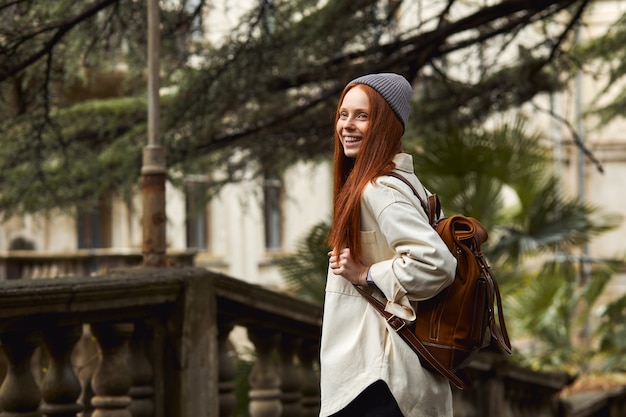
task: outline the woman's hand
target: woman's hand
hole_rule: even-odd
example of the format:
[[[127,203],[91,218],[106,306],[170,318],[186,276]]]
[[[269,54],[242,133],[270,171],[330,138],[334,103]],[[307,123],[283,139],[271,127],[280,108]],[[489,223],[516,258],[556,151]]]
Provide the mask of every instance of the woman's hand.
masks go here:
[[[340,275],[352,283],[358,285],[365,286],[367,285],[366,278],[369,267],[355,261],[352,256],[349,248],[345,248],[338,251],[335,250],[328,252],[330,263],[330,268],[335,275]]]

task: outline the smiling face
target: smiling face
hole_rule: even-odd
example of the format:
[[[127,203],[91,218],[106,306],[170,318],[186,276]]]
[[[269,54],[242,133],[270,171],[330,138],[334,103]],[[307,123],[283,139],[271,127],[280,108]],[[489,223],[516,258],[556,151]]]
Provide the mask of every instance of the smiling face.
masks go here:
[[[339,116],[336,125],[336,132],[341,141],[345,156],[351,158],[356,158],[364,136],[369,128],[370,120],[370,107],[369,98],[360,86],[355,86],[346,93],[340,107]]]

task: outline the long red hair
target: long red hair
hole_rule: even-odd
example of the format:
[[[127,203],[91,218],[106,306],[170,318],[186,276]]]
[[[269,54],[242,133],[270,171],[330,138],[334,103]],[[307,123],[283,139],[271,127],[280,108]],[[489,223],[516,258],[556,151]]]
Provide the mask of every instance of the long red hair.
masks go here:
[[[395,167],[393,160],[394,156],[402,150],[401,139],[403,132],[402,123],[382,96],[371,87],[360,84],[349,84],[343,91],[335,114],[335,131],[333,136],[334,146],[334,213],[329,238],[329,244],[333,249],[350,248],[353,258],[358,262],[362,259],[361,228],[361,218],[360,213],[362,193],[368,182],[372,182],[378,177],[392,171]],[[370,122],[367,130],[364,135],[356,159],[346,157],[336,127],[344,97],[349,90],[358,85],[365,92],[369,99],[370,110],[368,118]]]

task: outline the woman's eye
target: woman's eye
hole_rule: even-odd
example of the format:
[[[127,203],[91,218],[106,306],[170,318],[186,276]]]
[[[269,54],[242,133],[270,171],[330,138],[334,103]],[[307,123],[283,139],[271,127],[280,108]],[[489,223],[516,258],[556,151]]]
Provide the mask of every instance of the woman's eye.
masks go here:
[[[358,118],[362,120],[368,119],[367,118],[367,114],[363,113],[362,113],[358,115]]]

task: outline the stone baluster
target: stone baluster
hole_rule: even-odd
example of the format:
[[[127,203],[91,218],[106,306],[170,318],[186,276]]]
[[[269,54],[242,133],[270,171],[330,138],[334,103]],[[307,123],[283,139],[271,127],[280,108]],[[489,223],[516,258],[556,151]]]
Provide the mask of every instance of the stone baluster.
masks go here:
[[[218,357],[219,365],[218,378],[219,400],[219,417],[230,417],[235,408],[236,404],[235,385],[236,367],[233,357],[236,353],[228,337],[234,326],[228,322],[220,322],[218,328]]]
[[[298,355],[301,365],[300,369],[302,373],[301,379],[302,383],[302,417],[318,417],[320,408],[320,382],[317,367],[319,355],[319,340],[314,342],[306,340],[298,351]]]
[[[77,402],[81,392],[81,385],[72,367],[71,356],[75,345],[82,335],[82,326],[51,327],[44,332],[44,342],[49,355],[49,366],[41,385],[42,396],[44,401],[41,408],[43,415],[59,417],[75,417],[77,413],[83,410],[82,405]]]
[[[256,352],[256,360],[251,370],[249,377],[250,390],[249,393],[249,409],[251,417],[280,417],[282,412],[280,384],[280,380],[277,366],[274,359],[275,349],[278,343],[279,335],[276,331],[271,330],[248,327],[248,337],[254,345]]]
[[[8,362],[7,374],[0,388],[0,417],[37,417],[41,415],[38,409],[41,398],[41,394],[31,371],[31,358],[38,345],[38,339],[31,333],[14,332],[16,333],[5,333],[0,336],[0,344]]]
[[[505,382],[502,378],[498,369],[496,367],[494,378],[492,378],[487,382],[489,393],[489,415],[497,416],[505,414],[507,409],[507,406],[505,402],[505,396],[506,392],[505,387]],[[550,408],[551,402],[548,400],[545,410],[541,410],[531,407],[527,415],[530,417],[549,416],[553,415]],[[522,401],[523,406],[527,406],[528,403],[536,405],[544,404],[543,400],[546,398],[537,392],[536,393],[532,393]],[[493,366],[495,367],[498,365],[498,361]]]
[[[94,410],[92,417],[132,417],[129,407],[132,399],[129,395],[131,384],[131,375],[128,364],[128,341],[133,332],[133,323],[98,323],[91,325],[92,334],[96,337],[100,348],[100,361],[91,382],[95,395],[91,400]]]
[[[302,414],[301,371],[299,367],[300,363],[296,358],[296,353],[301,343],[301,339],[295,336],[287,334],[283,334],[280,341],[279,348],[280,372],[281,386],[282,395],[281,399],[283,408],[282,417],[300,417]]]
[[[82,336],[77,343],[72,356],[72,362],[76,368],[77,372],[77,376],[83,388],[79,401],[83,406],[82,416],[87,417],[91,416],[94,410],[91,401],[94,395],[91,383],[93,375],[98,365],[98,361],[96,360],[99,356],[99,348],[96,340],[91,332],[91,328],[89,324],[83,324],[82,329]]]
[[[131,361],[132,385],[130,389],[129,394],[132,400],[130,410],[133,417],[150,417],[154,416],[154,372],[151,360],[148,354],[148,347],[151,346],[152,336],[151,328],[144,322],[135,323],[135,329],[131,341]]]

